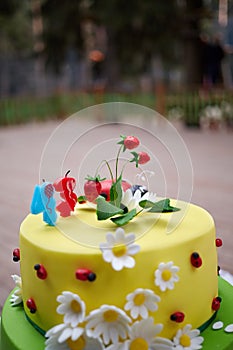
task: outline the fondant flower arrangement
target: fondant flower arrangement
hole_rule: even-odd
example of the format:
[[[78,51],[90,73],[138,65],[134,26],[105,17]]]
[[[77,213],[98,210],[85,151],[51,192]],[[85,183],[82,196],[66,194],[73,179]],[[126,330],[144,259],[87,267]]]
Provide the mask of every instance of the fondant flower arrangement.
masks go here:
[[[61,304],[57,307],[57,313],[64,316],[63,320],[64,322],[48,330],[46,334],[45,350],[67,350],[71,349],[98,350],[104,349],[111,350],[135,350],[139,349],[158,350],[170,350],[179,349],[196,350],[202,348],[203,339],[200,335],[200,331],[192,328],[191,324],[186,324],[183,328],[179,329],[172,340],[158,336],[163,328],[163,324],[154,324],[153,317],[148,317],[148,312],[155,312],[158,308],[157,302],[161,299],[152,290],[146,289],[138,288],[127,296],[127,301],[123,310],[113,305],[103,305],[99,308],[91,311],[86,317],[85,312],[85,304],[77,294],[65,291],[57,297],[57,301]],[[132,319],[127,315],[126,311],[130,311],[130,315]]]
[[[98,173],[98,168],[95,177],[88,176],[84,185],[84,196],[78,197],[78,202],[81,203],[88,201],[96,204],[96,211],[98,220],[105,220],[109,219],[118,226],[122,226],[126,224],[142,212],[155,213],[165,213],[178,211],[180,209],[170,205],[170,199],[164,199],[156,202],[156,195],[147,191],[145,187],[140,185],[132,185],[123,180],[123,173],[125,166],[129,163],[135,163],[136,167],[148,163],[150,160],[150,156],[145,152],[139,152],[131,151],[139,146],[140,142],[139,139],[134,136],[121,136],[120,141],[116,144],[120,145],[116,158],[115,165],[115,174],[112,170],[108,161],[106,160],[102,161],[101,164],[105,163],[109,171],[111,179],[102,179]],[[124,152],[130,149],[131,158],[124,165],[119,172],[119,161],[121,152]]]

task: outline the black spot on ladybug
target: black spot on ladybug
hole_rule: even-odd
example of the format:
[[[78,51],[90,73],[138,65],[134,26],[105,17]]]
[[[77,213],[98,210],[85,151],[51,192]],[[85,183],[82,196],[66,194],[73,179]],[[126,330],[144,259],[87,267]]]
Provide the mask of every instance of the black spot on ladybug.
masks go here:
[[[47,278],[47,272],[45,268],[42,264],[35,264],[34,267],[35,271],[36,269],[37,275],[38,278],[43,280]]]
[[[35,302],[32,298],[29,298],[26,302],[26,304],[30,312],[30,313],[34,314],[37,310],[37,308]]]
[[[96,278],[96,274],[94,273],[89,273],[87,277],[88,281],[93,282]]]
[[[96,274],[92,271],[88,269],[82,268],[78,269],[77,269],[75,273],[76,279],[77,279],[81,281],[87,281],[87,280],[91,282],[93,282],[96,278]]]

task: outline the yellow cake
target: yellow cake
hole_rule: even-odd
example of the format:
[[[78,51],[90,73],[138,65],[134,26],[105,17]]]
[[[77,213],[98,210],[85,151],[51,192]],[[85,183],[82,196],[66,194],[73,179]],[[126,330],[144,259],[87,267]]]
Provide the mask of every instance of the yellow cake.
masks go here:
[[[44,223],[41,215],[29,215],[21,225],[20,234],[20,240],[22,291],[26,314],[33,322],[43,330],[47,331],[52,327],[63,322],[63,315],[58,314],[56,310],[58,306],[57,297],[65,291],[77,294],[86,305],[86,315],[104,305],[113,305],[125,312],[134,321],[129,312],[124,310],[129,295],[139,288],[152,291],[158,298],[155,303],[159,309],[148,314],[154,318],[154,322],[163,324],[161,336],[172,338],[179,328],[183,328],[187,324],[191,324],[194,328],[198,328],[213,316],[212,301],[218,296],[217,265],[217,259],[215,239],[215,229],[213,219],[204,209],[190,204],[183,219],[173,232],[168,233],[167,225],[172,213],[166,213],[158,215],[157,220],[148,213],[137,219],[136,223],[129,223],[125,228],[117,228],[111,223],[97,221],[95,211],[81,206],[75,211],[75,215],[65,218],[61,218],[58,227],[49,226]],[[116,230],[124,230],[126,235],[135,232],[135,244],[141,248],[134,256],[135,264],[134,268],[124,268],[119,271],[114,270],[111,264],[105,261],[101,249],[97,247],[98,242],[106,242],[105,236],[108,231],[114,234]],[[155,282],[155,275],[163,263],[173,262],[161,273],[165,281],[172,280],[171,273],[177,277],[171,288],[164,291]],[[76,272],[80,269],[86,269],[94,273],[96,277],[93,281],[77,279]],[[36,264],[41,264],[47,270],[47,277],[43,279],[38,278],[35,268]],[[198,253],[202,261],[201,266],[197,267],[192,264],[192,253]],[[177,312],[182,312],[185,319],[181,322],[172,321],[170,316]],[[36,312],[32,314],[26,305],[28,300],[32,298],[36,305]],[[78,243],[80,234],[85,235],[87,241],[91,242],[94,246]],[[71,239],[64,234],[66,227],[73,230],[72,236],[76,241]],[[152,225],[145,234],[141,235],[144,223],[148,226],[148,220]],[[171,266],[176,268],[175,273],[171,272]],[[140,304],[139,295],[136,302]],[[116,250],[116,255],[122,254]],[[141,303],[143,298],[141,294]]]

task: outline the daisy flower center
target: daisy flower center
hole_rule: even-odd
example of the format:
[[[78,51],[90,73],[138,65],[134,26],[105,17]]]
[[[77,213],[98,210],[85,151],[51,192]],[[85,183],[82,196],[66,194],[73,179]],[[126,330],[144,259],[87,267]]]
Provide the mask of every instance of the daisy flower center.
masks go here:
[[[148,350],[149,348],[147,341],[143,338],[137,338],[135,339],[131,342],[129,350]]]
[[[113,254],[117,257],[120,257],[125,255],[127,251],[127,249],[126,245],[122,244],[121,245],[117,245],[112,248],[112,250]]]
[[[169,270],[164,270],[163,272],[162,270],[161,276],[164,281],[169,281],[171,279],[172,275],[171,271]]]
[[[113,322],[117,320],[118,318],[118,313],[114,310],[108,310],[103,313],[103,317],[106,322]]]
[[[69,349],[74,350],[83,350],[85,347],[85,339],[84,341],[83,337],[79,337],[76,341],[73,341],[71,338],[67,339],[67,341],[66,342],[69,348]]]
[[[76,313],[80,313],[81,311],[81,307],[79,302],[75,300],[72,300],[70,306],[73,312],[74,311]]]
[[[189,336],[187,334],[183,334],[180,338],[180,345],[182,345],[184,347],[189,347],[191,345],[191,341]]]
[[[138,306],[142,305],[145,301],[145,295],[142,293],[138,293],[140,294],[135,295],[134,300],[133,300],[135,305]]]

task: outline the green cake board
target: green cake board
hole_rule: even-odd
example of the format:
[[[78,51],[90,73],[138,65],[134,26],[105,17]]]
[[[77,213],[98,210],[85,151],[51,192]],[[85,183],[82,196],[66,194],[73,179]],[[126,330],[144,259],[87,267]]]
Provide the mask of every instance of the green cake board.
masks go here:
[[[26,318],[23,308],[19,306],[12,307],[10,303],[10,296],[9,296],[4,306],[2,314],[1,325],[1,331],[0,335],[1,339],[0,346],[0,350],[45,350],[45,338],[30,324]],[[233,287],[227,282],[221,278],[219,278],[219,294],[222,298],[221,308],[219,310],[215,319],[207,329],[202,332],[204,339],[202,350],[233,350],[233,333],[227,333],[223,330],[227,325],[233,323]],[[224,323],[224,327],[219,330],[212,330],[212,324],[217,321],[221,321]]]

